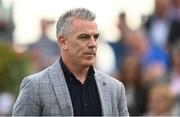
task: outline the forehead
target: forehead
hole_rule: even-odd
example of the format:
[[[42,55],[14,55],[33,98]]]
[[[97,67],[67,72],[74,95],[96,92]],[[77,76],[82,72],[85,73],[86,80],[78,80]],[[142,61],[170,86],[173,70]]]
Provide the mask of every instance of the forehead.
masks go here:
[[[98,33],[98,30],[97,25],[95,20],[91,21],[79,19],[78,20],[77,18],[73,20],[72,23],[72,29],[74,32],[78,32],[91,33]]]

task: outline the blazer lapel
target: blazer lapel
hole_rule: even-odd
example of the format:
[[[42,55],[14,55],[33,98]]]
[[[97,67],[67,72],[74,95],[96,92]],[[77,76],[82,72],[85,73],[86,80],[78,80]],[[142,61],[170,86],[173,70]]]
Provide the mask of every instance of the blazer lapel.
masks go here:
[[[110,91],[108,86],[107,81],[106,81],[102,78],[100,74],[97,73],[97,69],[95,73],[95,78],[97,85],[100,99],[101,103],[102,112],[103,116],[108,116],[112,115],[112,109],[111,100],[111,96]]]
[[[52,83],[55,93],[56,96],[59,104],[60,110],[62,112],[62,116],[73,116],[73,108],[69,92],[65,79],[62,69],[60,65],[59,60],[57,60],[54,65],[51,66],[49,70],[49,74],[50,80]]]

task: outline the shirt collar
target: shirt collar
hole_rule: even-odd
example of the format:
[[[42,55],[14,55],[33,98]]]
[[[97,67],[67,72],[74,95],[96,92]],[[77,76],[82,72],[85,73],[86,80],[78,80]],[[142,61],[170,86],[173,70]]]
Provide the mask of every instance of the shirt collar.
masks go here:
[[[63,61],[61,57],[59,60],[59,61],[63,71],[65,77],[67,81],[72,81],[72,80],[76,82],[78,81],[79,83],[79,81],[75,76],[68,68]],[[89,79],[94,79],[95,70],[94,69],[92,65],[89,67],[89,68],[87,76],[85,83],[89,82],[91,80]]]

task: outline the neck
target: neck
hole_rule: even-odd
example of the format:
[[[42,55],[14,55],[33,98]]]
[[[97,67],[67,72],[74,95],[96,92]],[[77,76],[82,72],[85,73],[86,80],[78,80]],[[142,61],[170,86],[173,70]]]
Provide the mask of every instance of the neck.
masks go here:
[[[80,81],[83,85],[87,77],[88,71],[90,66],[85,66],[74,64],[72,61],[68,60],[67,60],[62,57],[62,59],[64,63],[67,67],[79,81]]]

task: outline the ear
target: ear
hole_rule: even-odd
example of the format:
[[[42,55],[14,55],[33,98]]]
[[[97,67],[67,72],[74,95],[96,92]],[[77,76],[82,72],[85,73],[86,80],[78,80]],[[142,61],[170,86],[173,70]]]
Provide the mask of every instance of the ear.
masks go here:
[[[64,36],[60,36],[58,40],[58,42],[62,50],[67,50],[67,38],[66,40]]]

